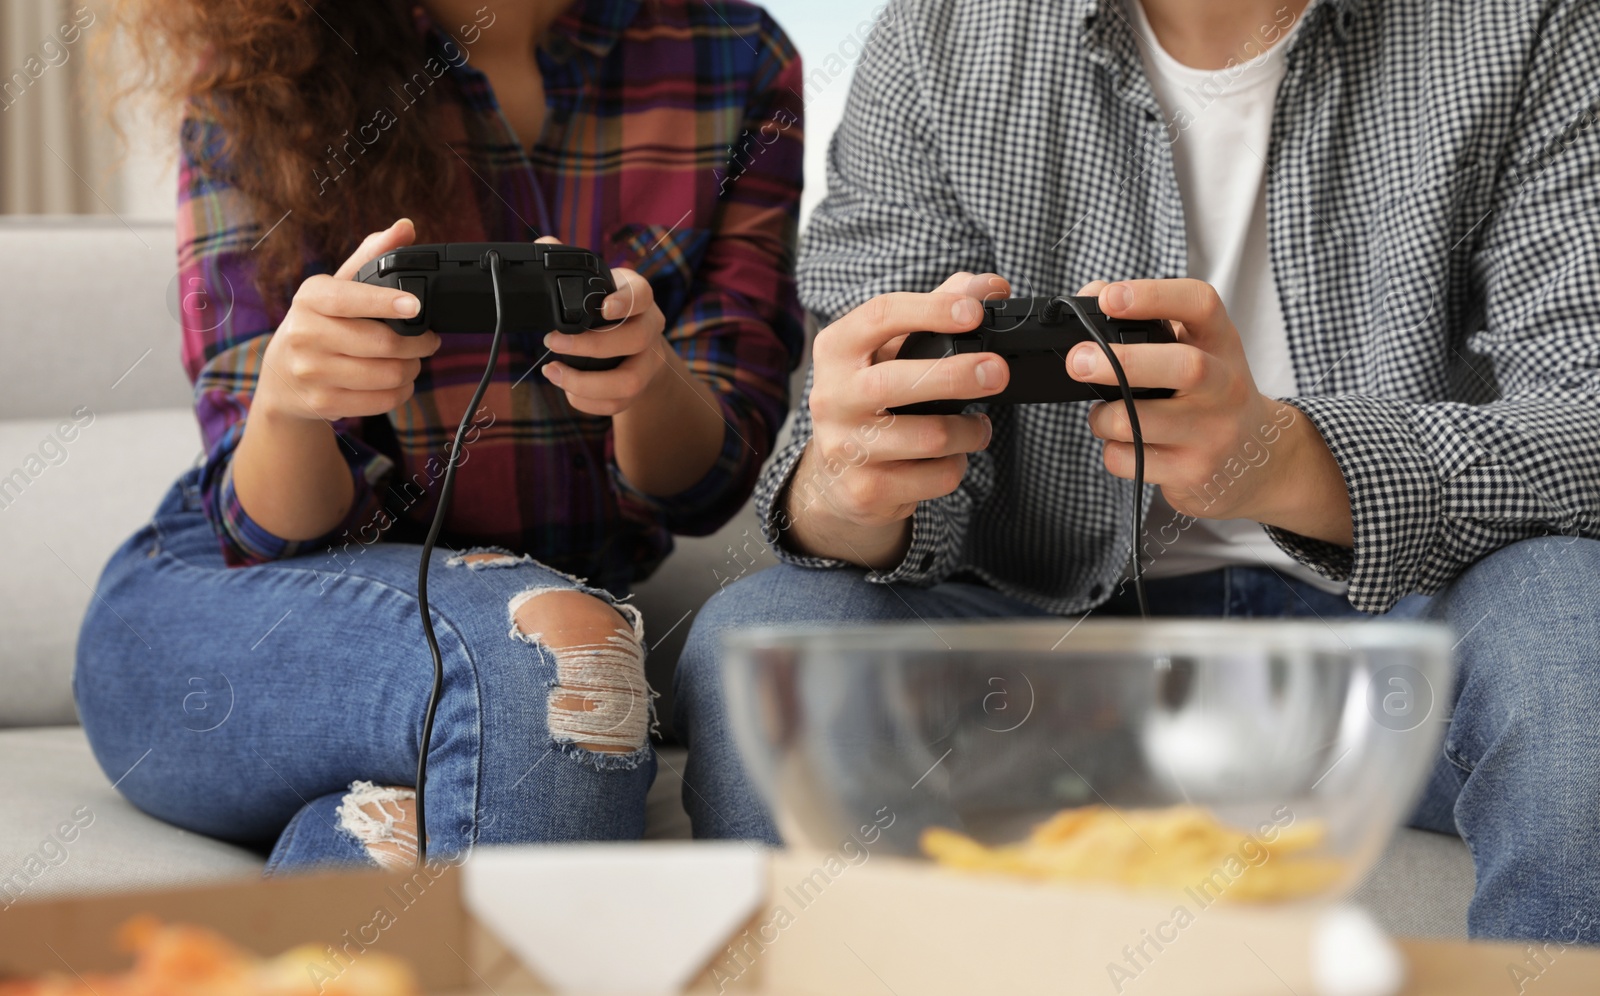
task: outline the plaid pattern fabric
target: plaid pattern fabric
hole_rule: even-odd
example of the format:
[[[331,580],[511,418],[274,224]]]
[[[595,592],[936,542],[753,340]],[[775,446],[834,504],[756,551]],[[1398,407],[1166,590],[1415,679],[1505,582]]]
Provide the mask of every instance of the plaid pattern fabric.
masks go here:
[[[1273,542],[1329,579],[1346,580],[1354,607],[1383,612],[1408,592],[1435,592],[1475,560],[1515,540],[1550,533],[1600,535],[1600,9],[1594,2],[1446,3],[1417,0],[1319,0],[1291,42],[1270,147],[1238,151],[1267,163],[1270,254],[1302,397],[1291,398],[1322,432],[1347,481],[1356,525],[1354,551],[1269,529]],[[826,321],[885,291],[931,289],[955,271],[999,271],[1021,295],[1069,294],[1092,279],[1184,277],[1187,240],[1170,149],[1183,123],[1165,120],[1146,78],[1122,1],[891,0],[867,45],[830,158],[829,191],[801,243],[801,301]],[[1081,405],[994,408],[994,438],[953,495],[920,505],[907,558],[875,581],[927,585],[967,571],[1011,595],[1055,612],[1084,612],[1120,584],[1129,550],[1129,483],[1107,475]],[[790,446],[771,464],[758,492],[771,539],[779,538],[772,508],[811,433],[803,405]]]
[[[617,590],[645,574],[671,549],[670,533],[709,534],[732,516],[749,494],[787,409],[787,378],[802,350],[803,334],[792,274],[802,164],[801,62],[781,30],[760,8],[735,0],[580,0],[558,22],[540,58],[551,113],[541,141],[530,157],[505,123],[486,79],[418,9],[418,25],[432,53],[451,66],[429,93],[441,137],[460,158],[454,189],[460,204],[447,230],[424,233],[429,241],[530,240],[545,233],[601,253],[612,266],[631,266],[650,281],[667,322],[665,337],[715,393],[728,428],[719,461],[702,480],[677,496],[647,496],[624,479],[613,457],[610,420],[578,414],[535,367],[546,353],[537,337],[510,336],[482,408],[474,415],[443,537],[451,548],[497,544]],[[275,312],[255,291],[251,249],[265,237],[236,190],[200,172],[199,156],[185,155],[180,178],[179,245],[186,360],[206,445],[205,504],[231,564],[250,564],[329,546],[343,548],[419,536],[434,513],[448,444],[487,360],[488,336],[451,336],[422,367],[413,399],[391,415],[337,424],[358,497],[344,524],[313,543],[289,543],[254,524],[233,493],[229,461],[244,427]],[[185,149],[216,151],[222,138],[214,126],[187,121]],[[341,260],[308,258],[305,273],[331,272]]]

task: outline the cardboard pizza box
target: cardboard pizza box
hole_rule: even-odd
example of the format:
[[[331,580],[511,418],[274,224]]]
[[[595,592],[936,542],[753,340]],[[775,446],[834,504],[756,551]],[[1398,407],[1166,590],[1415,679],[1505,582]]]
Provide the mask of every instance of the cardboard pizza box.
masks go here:
[[[0,977],[116,971],[128,963],[110,941],[118,925],[139,914],[208,926],[251,950],[270,956],[313,941],[320,952],[304,966],[312,990],[370,951],[384,951],[410,962],[428,992],[440,995],[737,993],[758,996],[971,996],[978,993],[1266,996],[1332,994],[1328,970],[1373,956],[1357,921],[1312,904],[1261,905],[1072,888],[955,872],[890,857],[775,851],[739,844],[669,843],[483,849],[461,868],[443,862],[409,874],[349,873],[231,882],[183,889],[19,902],[0,914]],[[1516,991],[1536,979],[1539,996],[1573,996],[1600,992],[1600,952],[1555,943],[1538,946],[1404,941],[1381,946],[1404,965],[1406,996],[1458,996]]]

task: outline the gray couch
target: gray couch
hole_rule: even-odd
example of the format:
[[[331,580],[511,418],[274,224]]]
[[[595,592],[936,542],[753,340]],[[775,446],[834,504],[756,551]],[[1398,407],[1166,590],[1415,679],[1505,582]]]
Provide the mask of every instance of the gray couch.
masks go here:
[[[178,359],[174,236],[170,224],[90,220],[0,219],[0,257],[8,266],[0,323],[0,547],[5,557],[0,589],[5,621],[0,659],[0,908],[14,898],[144,887],[259,874],[261,856],[154,821],[123,801],[94,761],[76,724],[70,684],[76,630],[100,570],[111,551],[147,517],[172,479],[195,460],[201,449]],[[1391,930],[1419,936],[1461,936],[1474,875],[1465,847],[1455,838],[1403,830],[1357,897]],[[636,593],[652,629],[652,684],[664,691],[693,612],[715,589],[718,578],[769,565],[772,557],[748,540],[756,525],[748,510],[715,537],[681,541],[673,559]],[[650,836],[684,836],[687,824],[678,801],[682,752],[667,750],[650,804]],[[46,442],[62,419],[88,420],[83,408],[94,415],[64,446]],[[68,842],[47,844],[61,824],[76,819],[82,828]]]

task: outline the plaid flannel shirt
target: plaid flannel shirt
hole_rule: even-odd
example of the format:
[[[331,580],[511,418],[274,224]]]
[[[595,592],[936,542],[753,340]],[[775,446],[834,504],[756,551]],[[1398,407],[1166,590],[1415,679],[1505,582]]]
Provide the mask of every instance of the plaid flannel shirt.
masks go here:
[[[745,502],[787,410],[787,381],[803,347],[803,333],[792,273],[802,165],[801,63],[786,37],[764,10],[738,0],[579,0],[560,18],[539,55],[551,116],[538,146],[528,155],[501,115],[487,80],[452,37],[415,10],[425,51],[446,66],[427,94],[441,137],[459,157],[453,189],[460,208],[429,241],[530,240],[544,233],[599,252],[613,266],[630,266],[650,281],[667,322],[665,337],[714,392],[728,428],[720,457],[703,479],[676,496],[650,496],[629,484],[614,460],[610,419],[578,414],[534,366],[546,353],[538,336],[510,336],[469,437],[443,536],[446,547],[498,544],[619,591],[649,572],[671,549],[671,534],[710,534]],[[223,138],[214,124],[189,120],[180,174],[179,261],[183,295],[184,357],[206,446],[203,500],[230,564],[250,564],[316,550],[419,537],[434,513],[448,445],[486,363],[489,336],[451,336],[422,366],[414,398],[390,415],[335,424],[357,491],[346,521],[316,541],[290,543],[252,521],[234,494],[230,470],[280,302],[264,302],[256,290],[251,249],[271,232],[258,225],[237,190],[197,167],[198,153],[214,154]],[[332,272],[341,259],[307,259],[305,273]],[[420,113],[397,96],[393,114]]]

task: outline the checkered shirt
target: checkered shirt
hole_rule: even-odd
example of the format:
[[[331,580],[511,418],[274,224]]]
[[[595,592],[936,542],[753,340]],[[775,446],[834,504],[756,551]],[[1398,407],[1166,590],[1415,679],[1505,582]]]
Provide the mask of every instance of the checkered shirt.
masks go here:
[[[1600,4],[1563,0],[1494,3],[1415,0],[1319,0],[1290,42],[1269,147],[1238,150],[1267,164],[1270,257],[1300,389],[1292,399],[1324,437],[1346,480],[1355,521],[1353,550],[1270,528],[1271,541],[1328,579],[1347,581],[1353,606],[1380,613],[1410,592],[1436,592],[1476,560],[1516,540],[1545,534],[1600,536],[1600,53]],[[999,272],[1024,296],[1069,293],[1090,280],[1186,276],[1186,232],[1170,147],[1180,125],[1165,119],[1146,78],[1122,0],[890,0],[865,48],[829,159],[828,192],[802,240],[801,301],[825,324],[883,292],[931,290],[954,271]],[[1128,558],[1130,484],[1106,473],[1082,403],[989,408],[995,435],[951,496],[920,503],[903,563],[870,576],[877,582],[928,586],[962,572],[1051,612],[1079,613],[1105,599],[1120,581]],[[805,405],[757,491],[770,540],[782,552],[775,506],[812,432]],[[789,561],[822,568],[840,563],[783,551]]]

